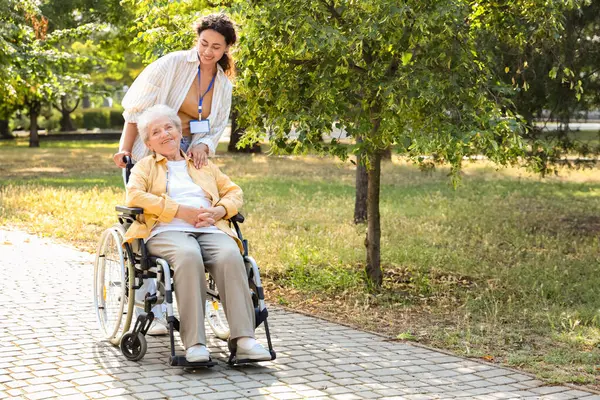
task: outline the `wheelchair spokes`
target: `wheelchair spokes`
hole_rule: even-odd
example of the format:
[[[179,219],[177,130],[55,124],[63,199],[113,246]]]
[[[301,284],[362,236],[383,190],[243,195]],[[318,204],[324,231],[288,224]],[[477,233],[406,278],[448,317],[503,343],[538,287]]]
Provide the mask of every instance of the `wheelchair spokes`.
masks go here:
[[[103,234],[97,251],[94,275],[94,300],[98,322],[105,338],[117,343],[123,334],[129,329],[131,308],[129,302],[129,263],[122,249],[123,233],[122,226],[117,225],[106,230]]]
[[[205,307],[205,317],[210,327],[213,332],[219,339],[223,340],[227,340],[230,336],[230,332],[229,328],[222,304],[216,299],[207,299]]]

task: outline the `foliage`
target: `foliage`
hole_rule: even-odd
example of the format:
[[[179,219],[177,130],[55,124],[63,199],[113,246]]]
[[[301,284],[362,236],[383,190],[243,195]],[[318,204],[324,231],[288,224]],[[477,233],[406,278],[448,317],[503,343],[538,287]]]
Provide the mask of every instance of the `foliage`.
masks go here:
[[[477,23],[481,25],[486,33],[478,38],[482,45],[494,50],[489,62],[493,66],[495,75],[511,86],[510,93],[514,103],[512,107],[524,120],[527,126],[526,138],[532,150],[526,159],[544,174],[551,171],[552,165],[558,162],[571,162],[566,158],[578,154],[584,157],[600,154],[600,146],[590,146],[571,135],[569,123],[574,119],[584,119],[588,111],[600,108],[600,71],[597,66],[600,61],[600,43],[596,36],[600,26],[600,2],[580,1],[567,6],[559,13],[540,12],[532,14],[518,9],[508,13],[502,4],[497,4],[498,12],[494,13],[479,6]],[[507,22],[518,27],[522,34],[513,36],[506,34],[496,35],[497,27]],[[558,129],[553,132],[543,131],[535,122],[535,118],[544,122],[558,121]],[[523,34],[529,30],[539,33],[528,37]],[[557,32],[561,34],[549,34],[545,32]]]
[[[167,0],[123,0],[122,5],[134,15],[134,21],[127,27],[134,38],[129,45],[143,56],[143,63],[147,64],[170,52],[192,48],[195,38],[193,30],[193,23],[204,15],[217,10],[219,3],[215,5],[208,1],[202,0],[184,0],[175,2]]]
[[[435,161],[449,162],[457,172],[464,156],[483,155],[500,164],[505,164],[524,154],[516,119],[511,110],[502,110],[512,101],[511,86],[499,82],[495,59],[498,53],[497,43],[507,43],[517,50],[528,47],[539,50],[562,32],[562,13],[577,6],[577,2],[552,1],[540,6],[525,0],[505,3],[453,1],[420,2],[370,1],[269,2],[255,1],[252,7],[238,5],[243,18],[244,34],[239,45],[243,71],[237,84],[251,101],[245,114],[255,136],[262,135],[265,126],[269,127],[273,143],[298,151],[308,144],[320,148],[321,133],[331,132],[332,122],[344,128],[351,137],[363,136],[367,148],[382,149],[394,142],[402,147],[401,151],[422,162],[422,155],[434,155]],[[289,140],[287,134],[292,126],[299,132],[298,140]]]
[[[1,0],[0,4],[2,27],[0,31],[0,46],[8,57],[0,57],[1,82],[0,118],[6,119],[16,110],[26,110],[34,123],[31,124],[32,146],[37,142],[37,119],[44,105],[54,104],[63,114],[63,120],[74,110],[82,96],[94,92],[108,92],[111,86],[123,78],[123,43],[127,43],[117,26],[127,20],[128,14],[121,9],[118,1],[98,2],[94,0],[79,0],[68,2],[57,0],[47,0],[40,2],[28,1]],[[71,125],[62,122],[65,127]]]
[[[267,126],[272,144],[289,151],[300,152],[310,147],[346,158],[346,149],[334,137],[329,144],[322,145],[322,133],[331,133],[334,126],[342,127],[350,137],[356,139],[352,150],[356,155],[364,153],[370,168],[368,183],[369,190],[367,250],[367,270],[376,284],[380,284],[379,255],[379,153],[393,144],[414,161],[426,167],[439,163],[450,163],[453,179],[457,179],[464,158],[482,155],[500,165],[513,163],[526,154],[519,121],[510,105],[510,86],[503,84],[494,73],[493,50],[479,39],[481,35],[497,34],[509,36],[526,43],[534,43],[538,36],[560,34],[561,27],[557,20],[566,3],[557,1],[539,4],[524,0],[511,1],[508,9],[518,9],[517,14],[532,20],[548,13],[547,23],[533,27],[517,25],[502,17],[506,9],[494,2],[473,3],[469,1],[446,0],[431,2],[411,0],[400,3],[391,0],[369,1],[344,0],[340,1],[257,1],[236,3],[244,28],[240,44],[241,72],[238,82],[238,92],[249,101],[241,118],[248,127],[247,142],[259,140]],[[289,138],[292,127],[298,133],[298,138]]]

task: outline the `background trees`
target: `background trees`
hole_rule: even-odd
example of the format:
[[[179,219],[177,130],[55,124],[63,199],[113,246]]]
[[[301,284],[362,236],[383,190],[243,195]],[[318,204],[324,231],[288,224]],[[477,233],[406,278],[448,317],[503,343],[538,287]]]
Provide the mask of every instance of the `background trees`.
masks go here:
[[[3,126],[8,126],[7,120],[14,111],[23,109],[30,117],[30,146],[35,147],[39,145],[37,133],[37,120],[43,106],[55,105],[63,114],[61,125],[66,129],[72,127],[68,116],[81,97],[86,93],[105,88],[107,78],[116,63],[108,54],[118,46],[118,30],[107,22],[118,22],[123,16],[117,1],[103,2],[99,6],[93,1],[66,2],[50,0],[39,2],[3,0],[0,5],[3,27],[0,31],[0,42],[3,49],[1,60],[3,84],[0,109]],[[102,86],[93,84],[98,75],[102,76]],[[104,39],[102,50],[98,48]]]
[[[517,1],[499,5],[494,2],[444,1],[429,2],[411,1],[322,1],[313,2],[279,1],[275,3],[260,1],[238,3],[244,31],[240,44],[242,67],[237,88],[248,103],[243,118],[249,128],[247,140],[256,140],[268,129],[271,143],[291,151],[300,151],[309,147],[345,158],[348,152],[363,155],[368,173],[367,275],[376,286],[381,284],[380,252],[379,187],[381,152],[391,145],[411,159],[425,167],[440,163],[451,164],[453,178],[457,178],[464,158],[481,154],[501,165],[517,161],[527,150],[521,136],[523,131],[513,103],[514,85],[505,83],[498,73],[498,45],[504,38],[519,51],[548,38],[562,37],[562,15],[578,4],[548,1],[543,5]],[[340,146],[334,137],[328,145],[321,142],[322,133],[332,133],[332,126],[342,127],[356,141],[348,148]],[[292,126],[298,134],[298,138],[289,138]],[[497,41],[481,39],[491,35],[498,37]]]
[[[553,163],[590,162],[589,156],[600,154],[600,145],[591,146],[580,138],[581,134],[574,133],[570,123],[575,119],[586,119],[590,110],[598,110],[600,103],[600,41],[598,37],[600,30],[600,2],[581,1],[578,7],[567,8],[555,18],[563,27],[558,36],[549,36],[541,35],[519,47],[517,39],[508,40],[500,37],[488,37],[497,51],[497,57],[492,61],[497,73],[508,84],[512,84],[515,92],[514,101],[514,108],[522,117],[527,127],[525,137],[533,144],[529,160],[537,163],[538,169],[546,173]],[[519,22],[530,27],[544,24],[549,18],[538,18]],[[558,122],[558,129],[550,132],[541,130],[543,124],[553,121]],[[501,71],[503,65],[505,70]]]

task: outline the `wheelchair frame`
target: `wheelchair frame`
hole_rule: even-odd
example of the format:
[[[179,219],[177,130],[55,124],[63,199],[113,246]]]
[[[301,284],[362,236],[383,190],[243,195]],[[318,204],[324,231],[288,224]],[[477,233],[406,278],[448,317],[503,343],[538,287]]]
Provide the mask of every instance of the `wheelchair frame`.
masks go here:
[[[135,239],[140,252],[134,252],[132,244],[122,242],[125,232],[134,221],[143,213],[143,209],[117,206],[119,224],[107,229],[103,235],[97,252],[94,283],[94,300],[100,325],[105,332],[109,332],[103,324],[101,313],[105,306],[101,296],[106,300],[106,288],[100,293],[98,281],[99,267],[105,268],[106,254],[100,254],[106,240],[115,240],[115,243],[122,246],[119,255],[121,269],[126,268],[126,271],[121,271],[126,287],[121,287],[121,296],[126,296],[127,310],[124,310],[124,299],[119,298],[120,306],[118,311],[121,315],[109,338],[111,344],[119,346],[123,354],[128,360],[137,361],[143,358],[147,349],[146,335],[155,317],[151,307],[157,304],[166,303],[167,322],[170,340],[170,350],[169,365],[187,368],[211,367],[217,364],[211,359],[207,362],[188,362],[184,355],[176,355],[174,332],[179,330],[179,320],[174,316],[173,301],[174,284],[170,267],[165,259],[149,255],[143,239]],[[277,357],[273,348],[267,319],[268,313],[264,299],[264,295],[258,267],[255,261],[248,253],[248,241],[243,238],[239,225],[245,220],[241,214],[236,214],[230,221],[243,245],[243,259],[247,269],[249,286],[255,311],[255,328],[263,323],[272,361]],[[164,291],[157,287],[156,293],[146,293],[143,304],[135,300],[135,291],[141,288],[145,279],[157,278],[158,286],[163,285]],[[256,361],[236,358],[236,348],[231,339],[227,339],[230,353],[227,363],[233,365],[255,362]],[[218,302],[219,295],[214,281],[209,273],[207,285],[207,296]],[[133,329],[129,331],[133,315],[133,310],[136,306],[144,309],[136,318]],[[126,180],[127,182],[133,165],[127,156]],[[126,313],[125,321],[120,321]]]

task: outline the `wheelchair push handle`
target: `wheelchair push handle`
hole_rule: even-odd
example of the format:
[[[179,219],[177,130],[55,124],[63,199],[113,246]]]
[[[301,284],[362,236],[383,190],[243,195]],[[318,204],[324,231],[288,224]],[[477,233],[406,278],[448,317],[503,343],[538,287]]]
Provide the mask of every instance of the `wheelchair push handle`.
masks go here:
[[[127,184],[133,167],[134,166],[132,158],[129,156],[125,155],[124,157],[123,155],[123,162],[126,164],[125,169],[125,181]]]
[[[231,221],[234,222],[239,223],[243,223],[245,219],[243,215],[239,213],[230,218]]]

